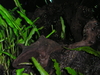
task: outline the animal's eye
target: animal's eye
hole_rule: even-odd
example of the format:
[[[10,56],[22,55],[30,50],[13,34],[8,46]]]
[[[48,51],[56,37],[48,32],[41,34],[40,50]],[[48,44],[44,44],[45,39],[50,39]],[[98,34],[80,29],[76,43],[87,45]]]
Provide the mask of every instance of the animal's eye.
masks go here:
[[[55,3],[59,4],[64,3],[67,1],[65,0],[45,0],[46,5],[47,4],[51,3]]]
[[[54,1],[52,0],[48,0],[52,3]]]
[[[45,0],[45,2],[46,4],[53,3],[53,0]]]

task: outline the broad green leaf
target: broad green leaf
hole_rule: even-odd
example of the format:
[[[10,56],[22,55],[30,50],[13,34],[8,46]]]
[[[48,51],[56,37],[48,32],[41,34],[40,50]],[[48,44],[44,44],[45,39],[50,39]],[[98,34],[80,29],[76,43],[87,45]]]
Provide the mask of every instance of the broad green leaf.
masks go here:
[[[17,44],[24,44],[26,42],[22,39],[19,39],[17,42]]]
[[[22,19],[18,18],[17,18],[15,22],[16,22],[16,24],[20,27]]]
[[[37,69],[40,73],[40,75],[49,75],[43,68],[40,64],[41,63],[37,63],[39,62],[33,57],[32,56],[32,61]]]
[[[54,62],[54,67],[56,71],[56,75],[61,75],[61,71],[60,68],[59,63],[56,63],[58,62],[54,59],[51,60]]]
[[[76,71],[73,69],[69,67],[65,67],[65,68],[70,75],[78,75]]]
[[[24,68],[20,68],[22,69],[17,69],[16,71],[16,75],[22,75],[22,73],[24,70]]]

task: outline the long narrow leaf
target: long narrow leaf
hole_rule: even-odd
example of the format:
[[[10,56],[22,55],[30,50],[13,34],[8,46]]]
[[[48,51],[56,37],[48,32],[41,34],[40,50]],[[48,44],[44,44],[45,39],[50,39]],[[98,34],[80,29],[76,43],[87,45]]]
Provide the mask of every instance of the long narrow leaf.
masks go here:
[[[16,11],[21,15],[19,16],[23,17],[28,24],[33,25],[33,22],[25,15],[21,12],[20,11]]]
[[[64,23],[64,19],[61,17],[60,17],[62,28],[61,35],[61,39],[65,39],[65,34],[66,36],[65,29],[66,27]]]
[[[56,32],[56,30],[52,30],[52,32],[45,37],[48,38],[52,35],[52,34]]]
[[[6,21],[10,27],[14,28],[14,26],[12,22],[10,20],[4,13],[3,11],[0,11],[0,13],[2,16]]]
[[[2,16],[12,28],[15,28],[20,30],[20,27],[19,26],[15,21],[12,15],[10,15],[10,13],[6,10],[8,9],[5,9],[1,4],[0,6],[0,13]]]
[[[72,49],[67,48],[63,47],[66,49],[79,51],[84,51],[91,54],[96,55],[94,56],[100,57],[100,51],[97,51],[88,46],[82,46],[84,47],[79,47]]]
[[[20,0],[14,0],[14,1],[16,5],[25,16],[25,11],[22,7],[19,1]]]
[[[0,25],[1,25],[6,28],[7,26],[6,22],[1,18],[3,17],[0,17]]]
[[[1,51],[0,52],[1,53],[6,54],[7,55],[13,59],[15,59],[17,58],[13,55],[7,52]]]
[[[25,45],[28,45],[28,42],[32,37],[36,31],[36,28],[33,28],[30,32],[26,40]]]
[[[51,60],[54,62],[54,67],[56,71],[56,75],[61,75],[61,71],[60,68],[59,63],[56,63],[58,62],[54,59]]]
[[[65,68],[70,75],[78,75],[76,71],[73,69],[69,67],[67,67]]]
[[[42,75],[49,75],[38,62],[34,57],[32,57],[32,61],[37,69],[40,73]]]

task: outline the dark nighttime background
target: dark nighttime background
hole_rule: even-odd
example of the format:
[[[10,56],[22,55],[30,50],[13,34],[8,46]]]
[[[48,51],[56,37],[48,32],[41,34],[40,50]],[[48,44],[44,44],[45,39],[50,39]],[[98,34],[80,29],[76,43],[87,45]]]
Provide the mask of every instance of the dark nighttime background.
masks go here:
[[[26,10],[26,14],[28,14],[28,17],[33,20],[37,18],[38,17],[40,17],[40,19],[35,22],[35,25],[37,25],[37,28],[44,27],[41,31],[40,29],[40,34],[46,36],[52,31],[52,26],[57,31],[48,38],[52,40],[53,40],[58,43],[62,46],[62,44],[68,44],[65,46],[70,45],[67,47],[71,48],[70,44],[72,44],[72,48],[76,48],[77,44],[77,42],[79,42],[83,40],[83,36],[85,40],[89,37],[93,37],[89,35],[90,34],[97,34],[98,31],[98,36],[99,37],[95,36],[94,35],[93,38],[96,37],[97,37],[96,40],[95,45],[92,41],[93,39],[91,39],[89,42],[87,39],[87,43],[88,41],[91,47],[92,46],[95,50],[100,51],[100,29],[99,31],[100,23],[100,0],[52,0],[52,2],[51,2],[48,0],[46,5],[45,0],[19,0],[22,5],[22,7]],[[64,62],[64,66],[66,66],[66,63],[68,64],[67,66],[70,66],[75,68],[86,75],[86,72],[87,71],[89,71],[87,74],[88,75],[99,75],[100,70],[100,66],[98,67],[100,60],[100,59],[97,58],[84,52],[75,52],[74,50],[72,54],[72,51],[67,50],[64,52],[65,50],[58,53],[60,54],[58,55],[57,52],[51,53],[50,56],[51,57],[57,58],[59,61]],[[9,9],[13,9],[15,6],[15,4],[13,0],[0,0],[0,4],[9,10]],[[64,20],[65,25],[66,27],[65,32],[66,38],[62,39],[58,36],[61,36],[62,27],[60,19],[61,16]],[[95,26],[92,28],[91,24],[92,25],[96,25],[98,23],[96,22],[93,20],[92,21],[88,23],[89,19],[90,21],[91,19],[95,19],[99,21],[98,26],[99,27]],[[51,63],[48,63],[49,65],[46,66],[47,69],[51,69],[50,68]],[[87,34],[85,33],[87,33],[89,29],[89,27],[91,31]],[[87,66],[88,64],[88,69],[89,70],[85,70],[87,69],[85,66]],[[62,55],[62,58],[60,59],[59,55],[61,55]],[[72,59],[72,61],[70,60],[64,60],[68,58],[68,59]],[[98,28],[98,30],[96,33],[96,27]],[[74,55],[73,57],[69,57],[70,55]],[[14,63],[16,64],[15,66],[19,63],[17,62]],[[88,27],[84,28],[86,24],[87,26]],[[45,44],[42,46],[48,48],[44,45],[46,44],[44,43]],[[28,57],[27,53],[26,51],[27,59]],[[18,60],[21,58],[22,58],[21,56]],[[63,55],[62,52],[64,53]],[[24,21],[23,23],[25,23]],[[85,31],[87,30],[87,32]],[[81,44],[83,44],[82,42]],[[88,46],[87,44],[86,46]],[[52,49],[51,47],[50,49]],[[75,55],[75,59],[74,57]],[[79,44],[80,46],[80,43]],[[22,59],[21,60],[22,62]]]
[[[80,4],[81,5],[82,5],[86,6],[90,8],[94,8],[94,11],[95,10],[94,14],[97,18],[98,15],[98,19],[100,17],[99,13],[100,13],[99,9],[100,11],[100,0],[70,0],[72,1],[68,0],[52,0],[53,3],[57,3],[68,2],[76,3],[76,2]],[[19,0],[22,5],[23,8],[28,12],[34,12],[34,11],[37,7],[37,6],[41,7],[45,5],[46,5],[45,0]],[[2,4],[5,8],[10,9],[14,8],[15,6],[15,4],[13,0],[0,0],[0,4]],[[47,0],[48,4],[50,3],[49,0]],[[93,7],[95,6],[97,5],[97,8],[95,8]]]

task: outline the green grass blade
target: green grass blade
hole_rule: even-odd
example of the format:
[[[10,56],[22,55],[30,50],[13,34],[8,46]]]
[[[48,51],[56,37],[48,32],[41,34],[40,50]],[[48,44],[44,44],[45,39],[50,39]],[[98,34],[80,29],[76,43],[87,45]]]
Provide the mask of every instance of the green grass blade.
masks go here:
[[[34,23],[39,19],[41,18],[39,17],[38,17],[32,22]]]
[[[48,4],[47,0],[44,0],[46,4]]]
[[[0,17],[0,25],[6,28],[7,26],[6,22]]]
[[[64,19],[61,17],[60,17],[62,28],[61,35],[61,39],[65,39],[65,35],[66,35],[65,29],[66,27],[64,23]]]
[[[13,55],[7,52],[1,51],[0,52],[1,53],[6,54],[7,55],[13,59],[15,59],[17,58]]]
[[[84,46],[82,47],[78,47],[73,49],[69,49],[70,50],[83,51],[88,52],[86,53],[92,54],[98,57],[100,57],[100,51],[97,51],[88,46]],[[68,48],[63,47],[66,49],[68,49]]]
[[[33,21],[32,21],[25,15],[19,11],[17,11],[20,15],[21,17],[25,19],[25,20],[28,24],[33,26],[34,27],[36,32],[37,32],[38,36],[40,36],[39,32],[36,26],[35,24],[34,26],[34,22],[36,22],[39,18],[40,17],[37,18]]]
[[[3,11],[0,11],[0,13],[2,16],[6,21],[10,27],[15,28],[13,24],[10,20],[5,14]]]
[[[31,71],[30,74],[30,75],[34,75]]]
[[[12,29],[16,36],[18,37],[19,35],[19,33],[17,29],[14,28]]]
[[[32,61],[37,69],[40,73],[40,75],[49,75],[38,62],[34,57],[32,57]]]
[[[25,16],[25,11],[22,7],[18,0],[14,0],[14,1],[16,5]]]
[[[61,71],[60,68],[59,63],[56,63],[58,62],[54,59],[51,60],[54,62],[54,67],[56,71],[56,75],[61,75]]]
[[[52,30],[52,32],[45,37],[48,38],[52,35],[52,34],[56,32],[56,30]]]
[[[85,46],[86,47],[82,47],[71,49],[74,50],[81,51],[85,51],[86,52],[94,55],[100,57],[100,52],[93,49],[91,47]]]
[[[4,36],[5,38],[4,34],[4,31],[2,30],[0,30],[0,43],[4,41],[5,40]]]
[[[4,40],[5,39],[0,39],[0,42],[3,42]]]
[[[19,65],[32,65],[32,63],[26,62],[22,62],[24,63],[19,63]]]
[[[7,8],[6,10],[1,4],[0,7],[0,13],[2,16],[6,21],[9,25],[10,27],[15,28],[20,30],[20,28],[16,22],[15,21],[14,17],[11,15],[10,14],[8,10],[7,12]]]
[[[33,25],[33,22],[25,15],[21,12],[20,11],[16,11],[20,14],[21,17],[25,19],[25,20],[28,24]]]
[[[32,37],[36,31],[36,28],[33,28],[30,32],[26,40],[25,45],[25,46],[28,45],[28,42]]]

